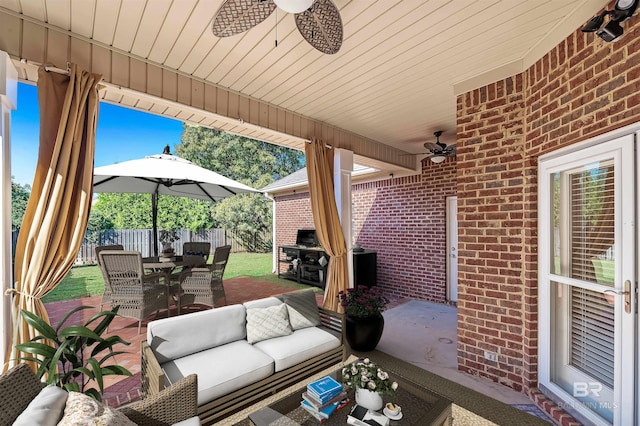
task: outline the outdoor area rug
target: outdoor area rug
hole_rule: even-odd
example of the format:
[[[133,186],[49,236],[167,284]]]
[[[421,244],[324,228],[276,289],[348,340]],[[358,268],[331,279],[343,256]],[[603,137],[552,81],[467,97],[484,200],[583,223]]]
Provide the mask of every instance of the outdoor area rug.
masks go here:
[[[548,426],[549,422],[544,419],[530,414],[452,381],[379,351],[375,351],[359,354],[369,358],[378,364],[386,366],[405,379],[418,383],[444,396],[452,401],[453,425],[515,425]]]
[[[405,379],[421,384],[453,401],[452,408],[453,426],[489,426],[493,425],[548,426],[548,422],[525,412],[434,374],[379,351],[373,351],[365,353],[353,355],[346,361],[321,372],[300,382],[298,386],[292,386],[216,423],[219,426],[231,426],[247,418],[249,414],[282,398],[292,393],[299,392],[303,386],[328,374],[340,366],[350,363],[359,355],[368,357],[378,363],[387,366]]]

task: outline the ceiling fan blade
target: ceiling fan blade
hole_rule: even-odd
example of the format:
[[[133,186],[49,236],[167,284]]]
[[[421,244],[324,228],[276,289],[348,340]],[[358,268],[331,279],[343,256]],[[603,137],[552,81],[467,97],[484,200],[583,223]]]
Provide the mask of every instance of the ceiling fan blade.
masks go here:
[[[326,54],[335,54],[340,50],[343,39],[343,28],[341,18],[338,10],[331,0],[315,0],[312,6],[302,13],[295,14],[295,20],[298,30],[308,43],[318,50]]]
[[[426,155],[426,157],[430,157],[434,155],[432,152],[420,152],[418,153],[402,153],[398,155],[402,156],[406,156],[411,155],[411,156],[420,155]]]
[[[441,149],[439,146],[434,143],[430,142],[427,142],[423,144],[426,149],[433,152]]]
[[[273,0],[226,0],[217,12],[212,25],[212,31],[215,36],[222,37],[229,37],[241,33],[250,29],[262,22],[275,10],[276,6]]]
[[[445,150],[446,150],[448,156],[449,155],[455,155],[456,153],[456,144],[450,144],[452,145],[448,145]]]

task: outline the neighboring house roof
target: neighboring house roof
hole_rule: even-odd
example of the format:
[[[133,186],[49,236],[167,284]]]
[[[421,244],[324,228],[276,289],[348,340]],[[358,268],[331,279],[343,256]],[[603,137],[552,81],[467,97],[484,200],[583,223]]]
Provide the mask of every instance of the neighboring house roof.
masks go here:
[[[291,174],[260,189],[260,191],[267,193],[268,192],[276,192],[287,189],[302,187],[306,187],[308,183],[307,170],[305,167]],[[354,169],[352,173],[352,176],[360,175],[374,172],[377,170],[358,164],[354,164]]]
[[[272,192],[273,190],[282,189],[292,186],[296,186],[299,184],[307,184],[307,171],[306,167],[305,167],[297,171],[262,188],[261,189],[262,192]]]

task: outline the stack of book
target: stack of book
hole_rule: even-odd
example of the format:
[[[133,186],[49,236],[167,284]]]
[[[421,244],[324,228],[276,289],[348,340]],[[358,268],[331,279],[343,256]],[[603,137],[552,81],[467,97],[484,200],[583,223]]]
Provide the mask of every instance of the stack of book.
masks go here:
[[[310,413],[313,417],[322,422],[329,418],[333,413],[348,404],[347,394],[344,390],[343,385],[331,377],[327,376],[311,383],[307,385],[307,389],[302,396],[301,407]]]

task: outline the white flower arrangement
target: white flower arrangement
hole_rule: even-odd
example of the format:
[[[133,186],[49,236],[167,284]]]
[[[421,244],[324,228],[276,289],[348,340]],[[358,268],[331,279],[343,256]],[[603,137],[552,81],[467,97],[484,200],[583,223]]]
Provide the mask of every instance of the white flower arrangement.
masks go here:
[[[367,358],[354,361],[354,362],[342,368],[342,381],[345,386],[366,389],[377,392],[380,394],[388,394],[393,395],[398,387],[398,383],[389,379],[388,373],[382,370],[373,362]]]

